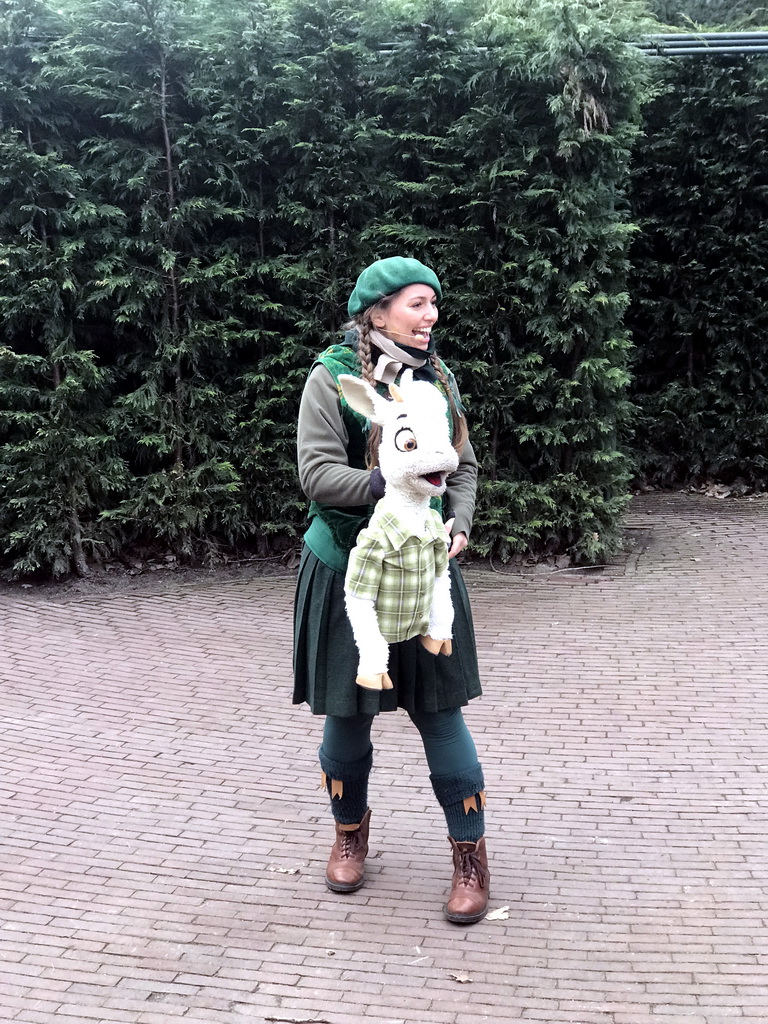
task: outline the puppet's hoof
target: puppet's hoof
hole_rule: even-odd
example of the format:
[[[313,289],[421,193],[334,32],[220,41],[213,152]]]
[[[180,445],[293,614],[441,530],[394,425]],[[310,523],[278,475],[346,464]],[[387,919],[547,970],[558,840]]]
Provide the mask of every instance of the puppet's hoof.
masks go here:
[[[420,635],[419,639],[428,652],[434,655],[443,654],[449,657],[452,653],[452,643],[451,639],[439,640],[427,635]]]
[[[356,683],[363,688],[373,690],[391,689],[392,685],[391,681],[387,673],[381,673],[379,674],[367,675],[359,674],[356,678]]]
[[[428,635],[420,635],[419,639],[428,652],[434,655],[439,654],[443,646],[444,641],[435,639]]]

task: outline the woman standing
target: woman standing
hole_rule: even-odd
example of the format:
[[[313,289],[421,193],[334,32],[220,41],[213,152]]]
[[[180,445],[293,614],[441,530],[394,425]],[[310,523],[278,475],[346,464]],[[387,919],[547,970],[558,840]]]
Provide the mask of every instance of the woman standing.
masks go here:
[[[434,271],[413,258],[393,257],[374,262],[360,274],[347,306],[352,319],[342,342],[326,349],[313,364],[302,396],[298,427],[298,458],[301,486],[311,502],[295,602],[294,703],[307,702],[313,713],[326,716],[319,758],[336,825],[336,837],[326,871],[326,883],[333,892],[350,893],[363,886],[369,833],[368,780],[372,764],[371,726],[377,713],[404,708],[421,735],[435,795],[446,816],[454,867],[451,890],[443,911],[450,922],[470,924],[483,918],[488,904],[489,876],[484,836],[485,789],[482,769],[460,708],[481,693],[469,601],[455,558],[467,545],[475,502],[477,463],[466,433],[466,421],[452,374],[436,355],[432,334],[443,293]],[[451,594],[454,607],[453,652],[450,657],[431,655],[416,638],[390,645],[389,674],[395,687],[374,692],[356,685],[358,653],[345,607],[344,582],[349,552],[386,484],[375,467],[377,431],[345,402],[338,384],[339,374],[356,374],[384,393],[406,368],[413,368],[415,378],[432,381],[449,401],[459,465],[442,500],[450,562]]]

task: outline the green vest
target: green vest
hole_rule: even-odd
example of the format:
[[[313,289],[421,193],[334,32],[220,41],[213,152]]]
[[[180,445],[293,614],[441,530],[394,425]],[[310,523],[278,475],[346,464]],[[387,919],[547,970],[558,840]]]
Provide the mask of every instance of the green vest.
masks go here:
[[[336,507],[311,500],[308,513],[310,524],[304,536],[304,542],[318,559],[335,571],[346,572],[349,554],[356,541],[358,533],[369,521],[375,502],[364,506]],[[352,468],[365,469],[367,441],[370,428],[369,420],[349,406],[342,393],[338,378],[342,373],[360,377],[360,364],[356,347],[356,331],[345,334],[345,344],[333,344],[318,356],[313,365],[322,364],[331,374],[338,390],[341,413],[348,435],[348,461]],[[442,516],[443,503],[441,497],[432,498],[430,505]],[[378,382],[377,391],[383,395],[387,394],[387,386]],[[451,382],[453,378],[441,362],[442,367]],[[438,382],[436,386],[445,394],[443,386]]]

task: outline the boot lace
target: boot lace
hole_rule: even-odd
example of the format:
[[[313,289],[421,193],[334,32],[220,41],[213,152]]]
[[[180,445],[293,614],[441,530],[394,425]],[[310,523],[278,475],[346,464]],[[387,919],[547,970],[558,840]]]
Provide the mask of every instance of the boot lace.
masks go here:
[[[458,874],[457,883],[463,885],[468,886],[472,884],[473,878],[477,878],[477,883],[481,889],[486,886],[487,878],[487,872],[481,863],[475,850],[459,849],[456,866],[457,876]]]
[[[339,848],[340,856],[346,858],[354,857],[361,842],[360,829],[353,831],[341,831],[339,835]]]

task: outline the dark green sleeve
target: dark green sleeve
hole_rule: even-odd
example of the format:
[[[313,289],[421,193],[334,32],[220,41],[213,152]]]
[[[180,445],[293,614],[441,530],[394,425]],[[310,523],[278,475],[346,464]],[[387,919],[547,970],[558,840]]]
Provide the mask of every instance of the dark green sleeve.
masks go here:
[[[302,489],[309,499],[333,506],[361,506],[370,503],[369,471],[351,468],[348,462],[347,448],[349,441],[348,432],[342,417],[337,388],[332,376],[324,366],[316,365],[311,371],[303,392],[299,411],[297,449],[299,475]]]

